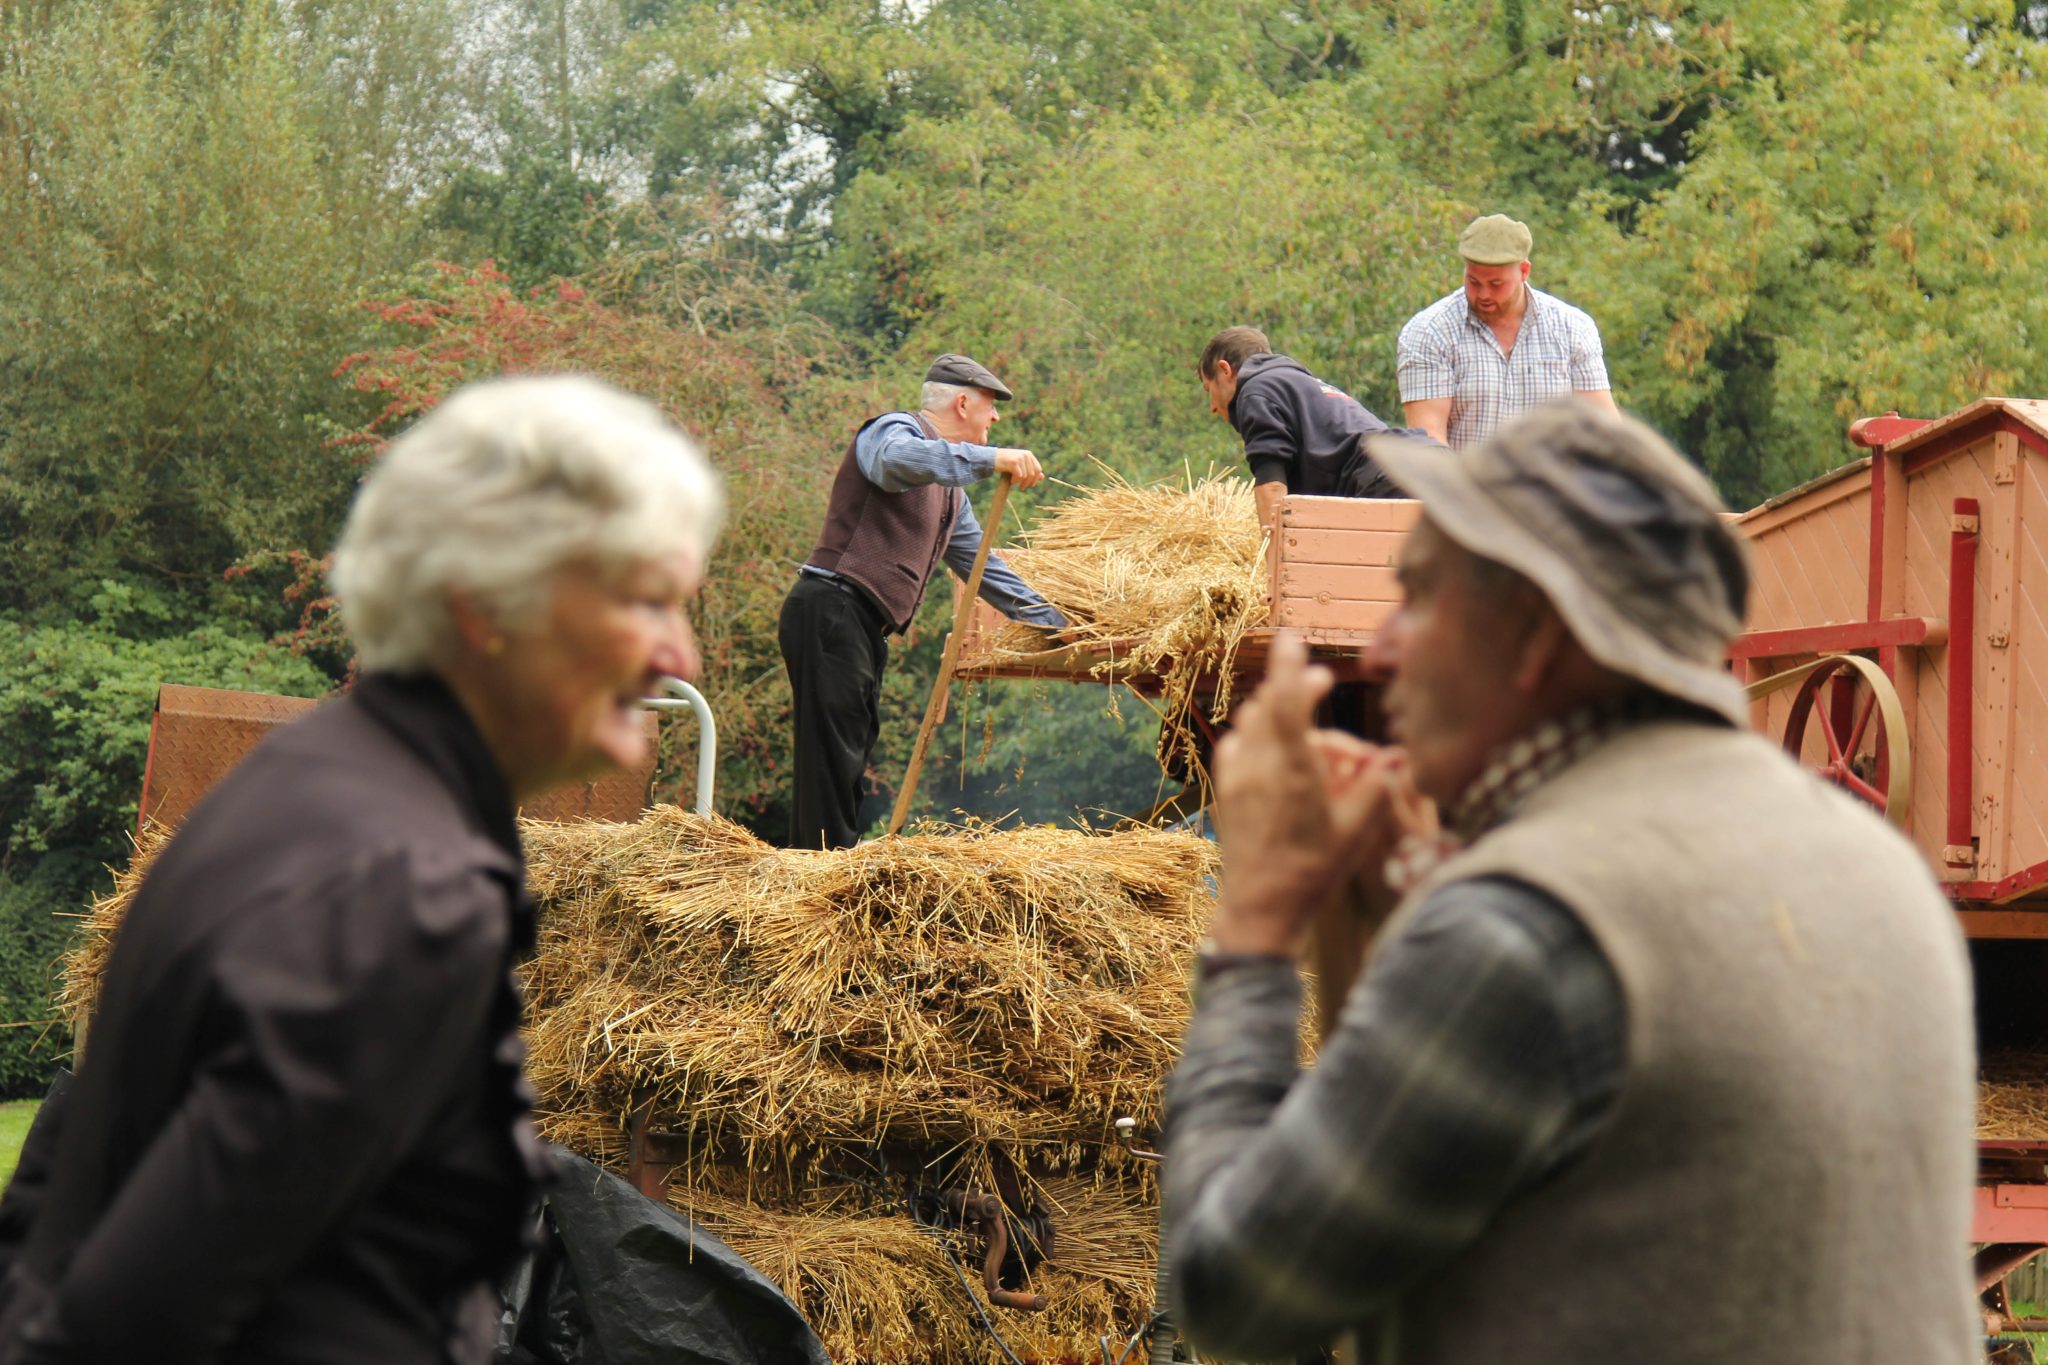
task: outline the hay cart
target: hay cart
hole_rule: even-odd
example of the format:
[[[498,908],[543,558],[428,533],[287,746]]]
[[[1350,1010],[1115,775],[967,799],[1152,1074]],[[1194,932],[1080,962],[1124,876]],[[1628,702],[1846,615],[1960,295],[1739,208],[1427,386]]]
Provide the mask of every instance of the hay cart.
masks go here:
[[[1213,719],[1216,699],[1228,680],[1232,696],[1243,696],[1264,673],[1267,653],[1276,631],[1291,628],[1304,638],[1317,662],[1331,669],[1343,685],[1337,704],[1355,709],[1344,721],[1367,728],[1378,725],[1377,687],[1367,676],[1359,653],[1400,602],[1394,569],[1406,534],[1420,518],[1420,504],[1403,500],[1364,500],[1296,495],[1282,500],[1278,532],[1267,548],[1268,622],[1250,632],[1230,662],[1228,676],[1213,667],[1199,677],[1186,717],[1202,754],[1212,747],[1226,723]],[[967,619],[956,677],[969,680],[1040,679],[1125,686],[1151,701],[1161,697],[1161,678],[1126,667],[1131,641],[1067,645],[1034,654],[1001,654],[990,647],[1004,619],[984,602],[976,601]],[[1165,823],[1196,814],[1207,800],[1204,778],[1175,767],[1170,773],[1188,784],[1136,817],[1143,823]]]

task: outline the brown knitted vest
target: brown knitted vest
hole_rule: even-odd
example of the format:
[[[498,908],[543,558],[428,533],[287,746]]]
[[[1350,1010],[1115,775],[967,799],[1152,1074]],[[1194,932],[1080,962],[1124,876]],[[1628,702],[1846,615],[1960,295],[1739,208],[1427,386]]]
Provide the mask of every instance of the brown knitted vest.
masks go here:
[[[876,604],[892,631],[905,631],[916,612],[950,535],[963,494],[955,488],[932,484],[892,493],[879,488],[861,472],[856,453],[859,431],[847,447],[833,482],[824,527],[806,562],[833,572],[858,586]],[[913,414],[926,435],[935,439],[938,433],[921,414]],[[862,425],[862,432],[879,417]]]
[[[1915,849],[1871,812],[1821,784],[1756,735],[1702,725],[1660,722],[1625,732],[1532,794],[1518,815],[1451,860],[1409,898],[1382,937],[1398,936],[1429,889],[1453,880],[1506,874],[1543,888],[1575,911],[1613,962],[1629,1006],[1628,1075],[1607,1127],[1575,1165],[1511,1203],[1470,1250],[1359,1331],[1360,1359],[1438,1365],[1658,1362],[1662,1365],[1956,1365],[1981,1358],[1967,1266],[1974,1164],[1974,1049],[1969,972],[1959,927]]]

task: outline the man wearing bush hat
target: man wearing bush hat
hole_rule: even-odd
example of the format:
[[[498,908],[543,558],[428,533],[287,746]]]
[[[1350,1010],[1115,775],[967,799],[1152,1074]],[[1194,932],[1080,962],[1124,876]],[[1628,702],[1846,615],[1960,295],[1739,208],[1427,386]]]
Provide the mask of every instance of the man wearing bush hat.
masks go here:
[[[1747,729],[1746,696],[1723,665],[1749,592],[1746,561],[1706,480],[1642,423],[1569,400],[1521,417],[1483,445],[1453,454],[1381,436],[1370,452],[1425,508],[1400,557],[1404,602],[1367,651],[1385,677],[1393,750],[1310,727],[1328,678],[1289,640],[1215,752],[1222,883],[1182,1060],[1169,1086],[1165,1178],[1174,1311],[1199,1348],[1230,1359],[1272,1359],[1356,1334],[1359,1360],[1580,1362],[1960,1364],[1980,1358],[1967,1260],[1974,1165],[1974,1060],[1968,968],[1957,924],[1915,849],[1880,817]],[[1371,947],[1312,1070],[1296,1065],[1302,989],[1295,965],[1309,922],[1333,904],[1369,906]]]
[[[1599,330],[1587,313],[1528,285],[1533,235],[1525,224],[1498,213],[1473,220],[1458,239],[1465,270],[1461,288],[1419,312],[1402,328],[1398,343],[1397,379],[1407,423],[1458,449],[1479,444],[1503,423],[1551,399],[1573,394],[1597,406],[1614,409]]]
[[[926,374],[917,411],[882,413],[859,428],[839,461],[821,533],[782,608],[777,636],[793,692],[794,750],[790,848],[845,848],[857,842],[863,779],[880,734],[879,690],[888,655],[887,636],[907,630],[942,559],[965,580],[978,550],[983,531],[961,488],[996,474],[1010,475],[1018,488],[1030,488],[1045,477],[1031,450],[987,445],[999,402],[1011,400],[1012,391],[987,368],[963,354],[937,356]],[[992,551],[985,565],[979,596],[1011,618],[1055,630],[1065,625],[1064,618]]]

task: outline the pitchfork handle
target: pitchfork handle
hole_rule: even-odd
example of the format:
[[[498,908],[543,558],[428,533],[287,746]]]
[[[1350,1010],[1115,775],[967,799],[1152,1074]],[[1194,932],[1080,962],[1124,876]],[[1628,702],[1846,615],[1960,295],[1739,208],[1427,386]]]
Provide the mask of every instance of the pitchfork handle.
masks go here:
[[[951,632],[947,637],[939,669],[901,789],[886,832],[890,837],[899,834],[905,822],[917,787],[925,754],[943,707],[957,663],[970,613],[977,599],[986,564],[1014,480],[1012,475],[1004,472],[996,488],[970,574],[956,608]]]

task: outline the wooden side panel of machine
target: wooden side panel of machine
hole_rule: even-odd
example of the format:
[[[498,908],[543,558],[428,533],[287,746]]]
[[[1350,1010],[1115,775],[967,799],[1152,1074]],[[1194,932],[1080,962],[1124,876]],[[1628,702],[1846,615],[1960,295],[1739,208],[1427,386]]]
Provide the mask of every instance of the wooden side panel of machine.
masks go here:
[[[318,704],[312,699],[212,688],[165,684],[159,688],[137,824],[178,825],[197,802],[275,727],[306,714]]]
[[[1753,570],[1748,631],[1784,630],[1865,620],[1869,595],[1871,492],[1868,461],[1863,461],[1758,507],[1733,521],[1732,528],[1750,543]],[[1792,705],[1791,691],[1779,691],[1752,705],[1752,723],[1762,734],[1782,734]],[[1811,654],[1754,661],[1747,670],[1748,682],[1808,661]]]
[[[1975,499],[1981,507],[1976,574],[1979,627],[1968,640],[1952,639],[1942,647],[1915,652],[1900,665],[1911,666],[1914,683],[1911,723],[1915,769],[1913,830],[1916,841],[1939,868],[1948,814],[1950,680],[1957,651],[1971,649],[1977,714],[1982,716],[1988,658],[1982,629],[1983,585],[1993,569],[1992,539],[2010,548],[2005,538],[1986,534],[1993,517],[1993,435],[1917,468],[1907,477],[1906,545],[1902,565],[1901,605],[1904,612],[1946,618],[1950,613],[1951,555],[1956,499]],[[1981,775],[1986,765],[1985,730],[1973,726],[1973,771]],[[1983,876],[1988,848],[1983,848],[1970,876]],[[1972,826],[1981,834],[1983,806],[1975,806]]]
[[[1362,642],[1391,616],[1401,597],[1394,569],[1407,534],[1421,518],[1421,504],[1408,500],[1349,499],[1295,495],[1282,501],[1278,529],[1268,558],[1272,568],[1271,625],[1301,630],[1312,643]]]
[[[2040,595],[2048,586],[2041,562],[2046,510],[2042,504],[2042,458],[2005,430],[1970,449],[1975,465],[1988,468],[1982,494],[1977,572],[1977,658],[1974,736],[1977,759],[1974,810],[1979,837],[1979,878],[1994,882],[2048,859],[2048,795],[2041,782],[2048,696],[2042,685],[2048,647],[2039,622]]]
[[[1751,543],[1753,579],[1748,630],[1777,630],[1864,620],[1869,590],[1871,492],[1866,464],[1859,464],[1743,515],[1732,526]]]
[[[2023,532],[2015,537],[2011,607],[2011,674],[2013,682],[2012,725],[2008,742],[2006,780],[2010,793],[2012,844],[2007,857],[2013,871],[2048,862],[2048,735],[2048,457],[2028,445],[2017,446],[2014,527]]]
[[[1918,841],[1937,852],[1946,841],[1936,817],[1952,800],[1963,799],[1977,855],[1969,880],[1992,884],[2048,862],[2048,790],[2028,776],[2048,770],[2048,639],[2040,600],[2048,582],[2048,460],[2008,424],[1990,420],[1972,440],[1967,429],[1920,456],[1908,452],[1908,522],[1903,611],[1931,616],[1950,615],[1951,540],[1959,528],[1957,502],[1965,498],[1976,505],[1973,613],[1968,639],[1921,652],[1914,669],[1915,829],[1932,831]],[[1971,649],[1966,679],[1971,752],[1964,799],[1950,789],[1948,753],[1952,680],[1957,676],[1956,650]]]

